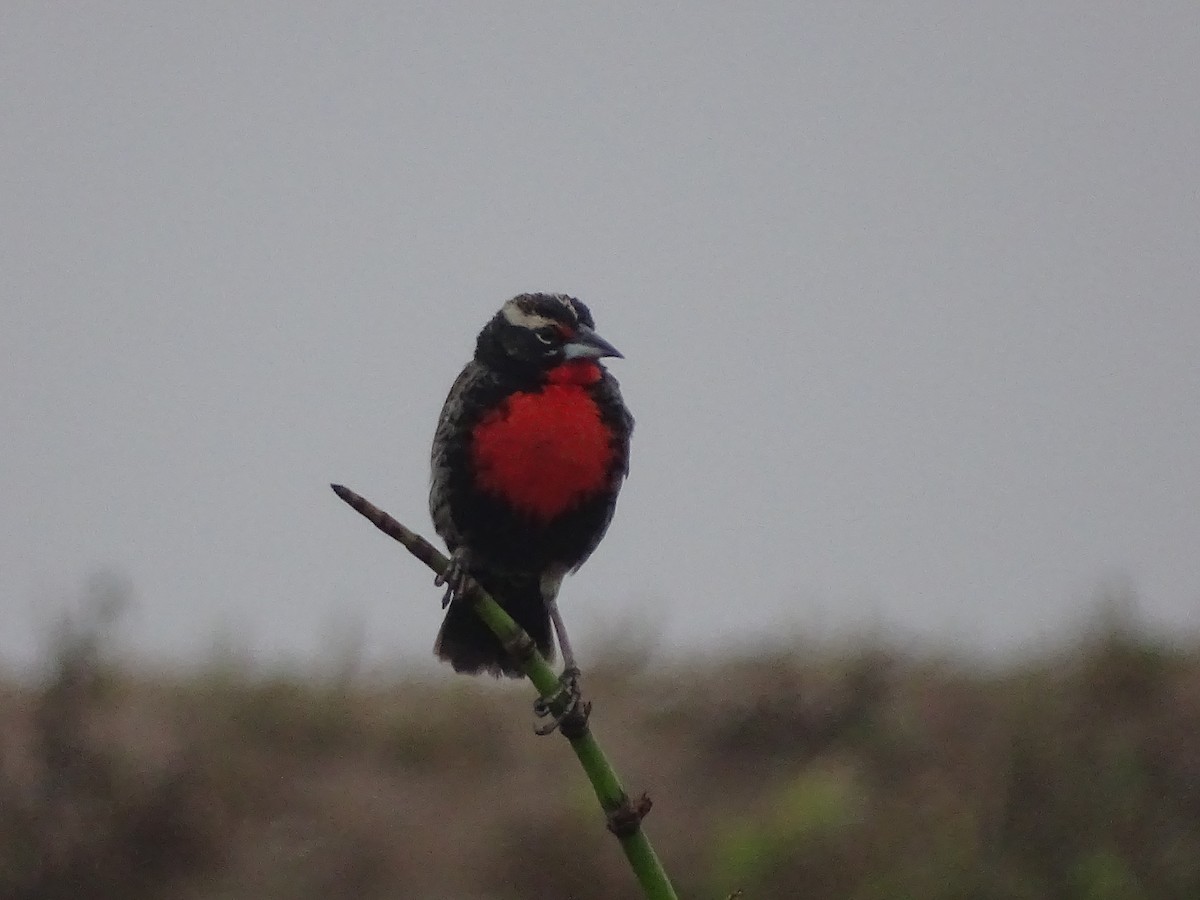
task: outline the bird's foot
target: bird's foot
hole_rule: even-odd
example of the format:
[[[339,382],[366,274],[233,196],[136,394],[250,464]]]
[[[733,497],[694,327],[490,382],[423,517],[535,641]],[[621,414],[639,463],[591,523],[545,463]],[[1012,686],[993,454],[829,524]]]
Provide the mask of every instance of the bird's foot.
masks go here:
[[[591,709],[591,703],[582,701],[580,683],[581,671],[573,666],[564,670],[559,679],[559,688],[551,697],[541,697],[534,703],[534,714],[541,719],[549,719],[545,723],[535,728],[535,733],[544,736],[552,733],[561,726],[570,738],[571,733],[581,731],[586,725]]]
[[[462,596],[466,591],[470,575],[467,567],[468,561],[466,552],[464,548],[460,548],[451,553],[447,567],[442,574],[435,576],[434,585],[438,587],[445,585],[446,590],[442,600],[442,608],[445,609],[456,596]]]

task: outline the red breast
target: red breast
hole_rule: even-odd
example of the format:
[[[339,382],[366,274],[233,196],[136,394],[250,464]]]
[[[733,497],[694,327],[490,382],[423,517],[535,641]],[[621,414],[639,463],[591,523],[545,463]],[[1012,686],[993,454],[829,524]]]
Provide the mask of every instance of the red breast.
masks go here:
[[[593,361],[582,360],[561,365],[547,373],[547,384],[538,391],[513,393],[496,409],[486,414],[474,428],[472,446],[473,471],[479,488],[500,497],[533,517],[547,522],[607,487],[613,454],[610,432],[587,388],[602,378],[601,368]]]

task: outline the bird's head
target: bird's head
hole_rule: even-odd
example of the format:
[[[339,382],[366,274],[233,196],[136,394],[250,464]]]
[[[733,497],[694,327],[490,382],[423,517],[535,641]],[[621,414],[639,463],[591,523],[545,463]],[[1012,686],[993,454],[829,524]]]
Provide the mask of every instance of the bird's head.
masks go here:
[[[529,374],[549,372],[565,364],[577,361],[595,361],[604,357],[623,357],[619,351],[595,332],[591,312],[581,301],[563,294],[532,293],[519,295],[506,302],[479,334],[476,350],[476,359],[492,368]]]

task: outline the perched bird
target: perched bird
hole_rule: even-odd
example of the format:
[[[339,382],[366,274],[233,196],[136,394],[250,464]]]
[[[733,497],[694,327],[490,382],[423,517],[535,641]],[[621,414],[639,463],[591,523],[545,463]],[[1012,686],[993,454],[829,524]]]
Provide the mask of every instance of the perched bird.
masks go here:
[[[521,670],[460,594],[463,574],[476,579],[533,639],[546,658],[553,659],[552,621],[564,659],[564,681],[579,674],[555,600],[564,576],[580,567],[597,547],[612,519],[619,491],[627,472],[633,419],[623,403],[617,382],[599,360],[623,355],[595,332],[592,314],[582,302],[564,294],[522,294],[506,302],[478,335],[474,357],[456,379],[443,406],[433,442],[430,508],[435,528],[451,550],[451,571],[446,575],[448,609],[433,652],[461,672],[521,677]]]

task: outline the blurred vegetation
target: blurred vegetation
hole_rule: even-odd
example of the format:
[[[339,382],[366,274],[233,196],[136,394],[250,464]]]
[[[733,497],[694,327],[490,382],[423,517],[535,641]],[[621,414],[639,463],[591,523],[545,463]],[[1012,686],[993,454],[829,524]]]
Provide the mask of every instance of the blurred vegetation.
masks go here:
[[[737,888],[745,899],[1191,900],[1200,897],[1200,647],[1167,646],[1114,619],[1066,650],[995,671],[868,647],[836,653],[802,648],[660,668],[634,651],[607,655],[584,682],[597,705],[593,724],[631,791],[649,790],[657,803],[646,825],[683,897],[724,898]],[[228,662],[185,676],[150,675],[121,668],[106,646],[110,611],[62,628],[40,680],[0,683],[0,898],[16,900],[180,898],[190,900],[420,897],[447,900],[637,897],[636,887],[564,743],[532,736],[528,690],[487,680],[264,675]]]

